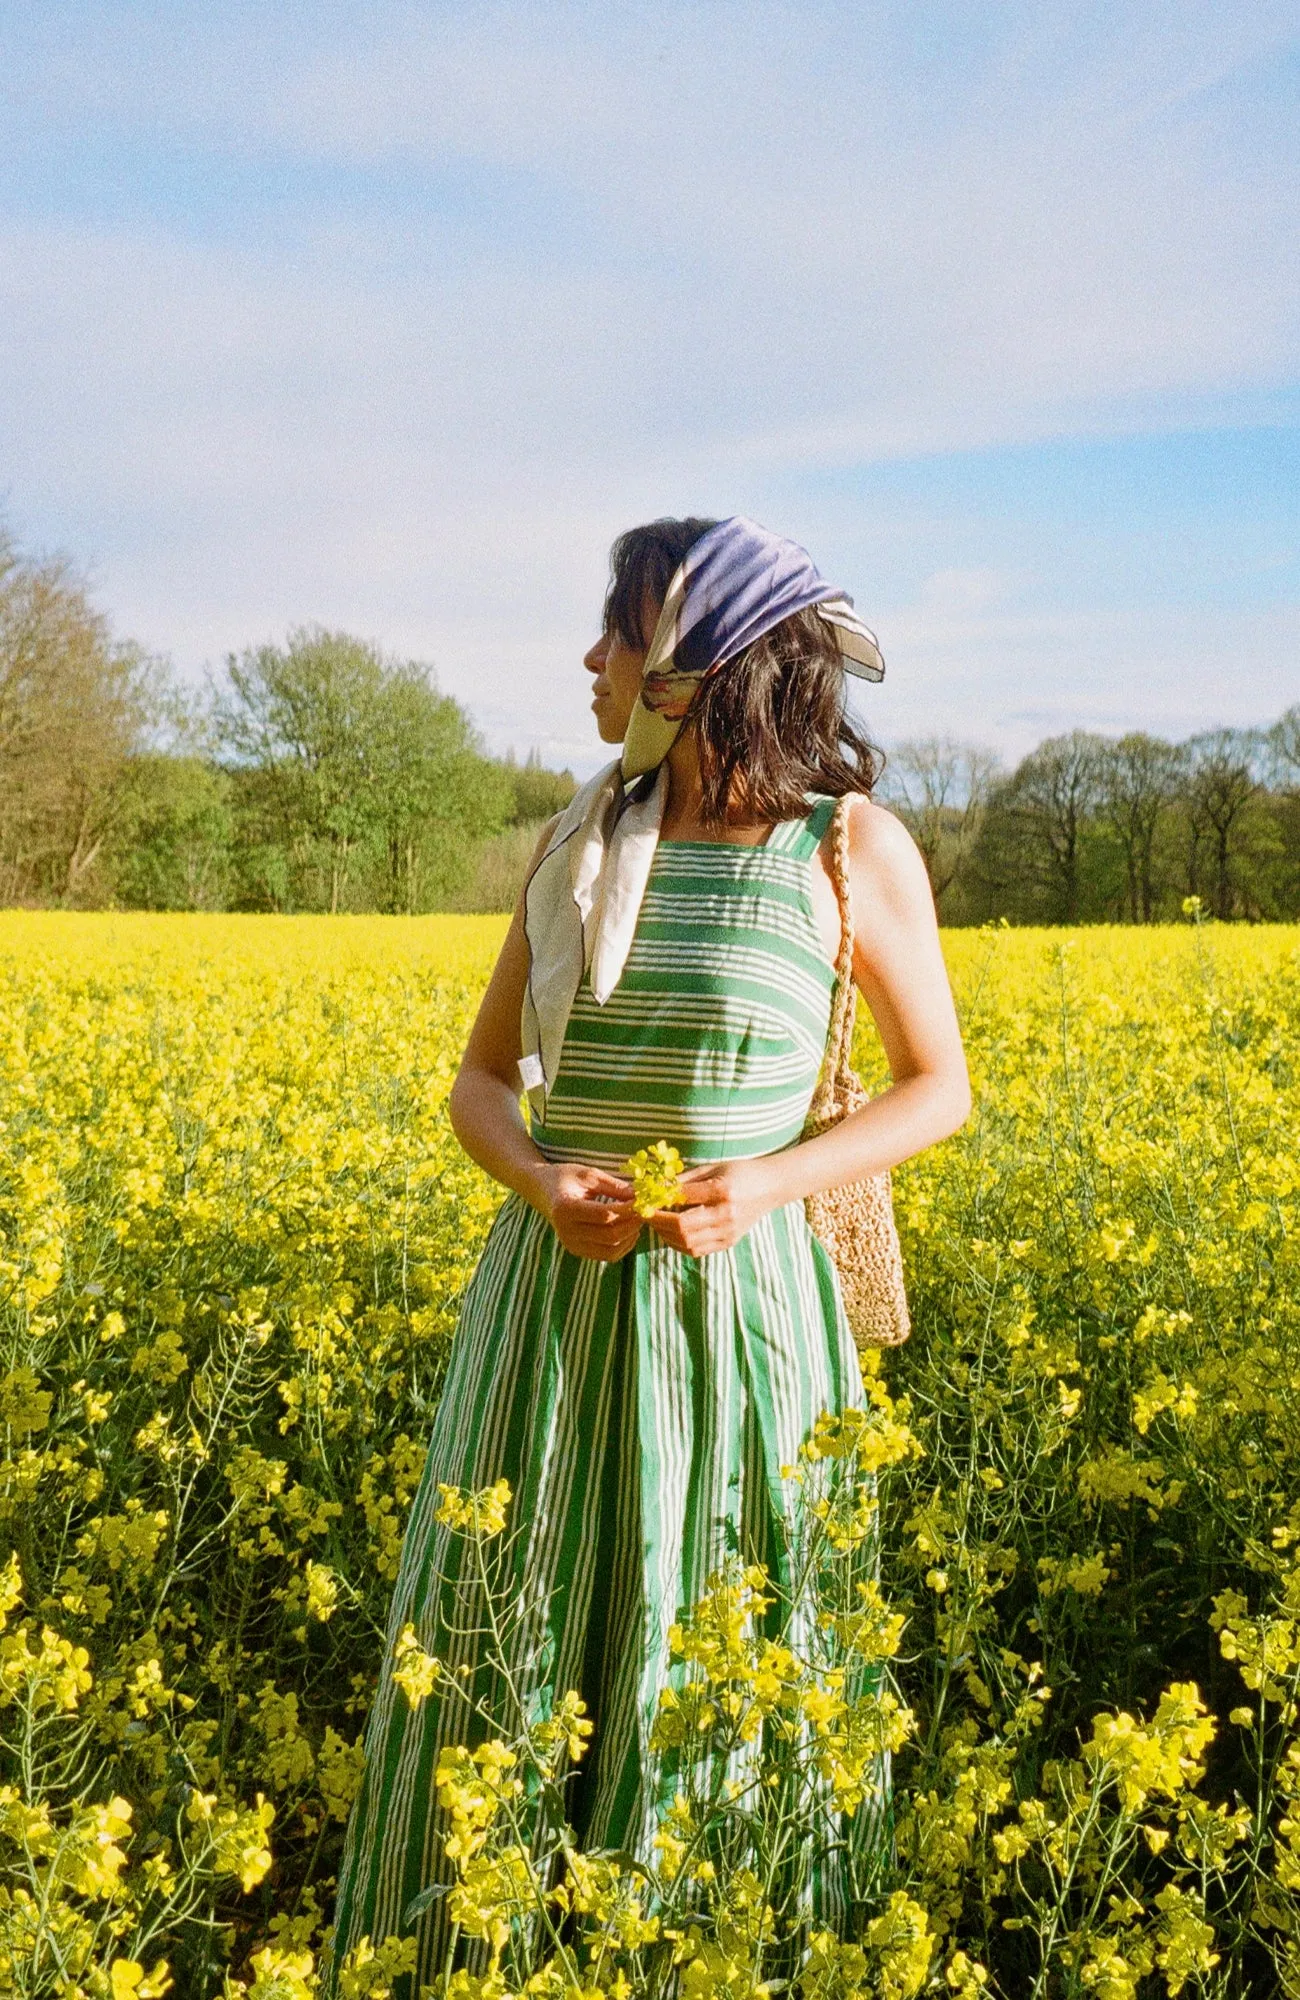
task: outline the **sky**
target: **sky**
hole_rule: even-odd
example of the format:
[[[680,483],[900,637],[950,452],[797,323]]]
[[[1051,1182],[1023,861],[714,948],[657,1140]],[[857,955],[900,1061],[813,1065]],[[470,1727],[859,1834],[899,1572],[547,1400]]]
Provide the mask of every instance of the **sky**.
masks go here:
[[[1266,722],[1300,696],[1300,10],[1266,0],[1073,5],[851,0],[583,0],[116,4],[116,0],[0,0],[0,517],[27,550],[69,554],[116,626],[197,681],[229,653],[317,622],[429,663],[490,744],[586,772],[601,762],[580,655],[596,636],[610,540],[655,514],[748,514],[802,541],[880,634],[888,676],[854,701],[880,742],[942,732],[1017,757],[1043,736],[1076,727],[1167,733]]]

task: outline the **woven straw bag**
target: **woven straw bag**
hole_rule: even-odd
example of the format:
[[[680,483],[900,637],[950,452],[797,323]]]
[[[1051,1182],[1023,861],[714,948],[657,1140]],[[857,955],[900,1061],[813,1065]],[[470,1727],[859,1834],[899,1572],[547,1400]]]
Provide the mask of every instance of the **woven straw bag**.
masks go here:
[[[911,1332],[900,1247],[893,1210],[890,1173],[886,1172],[809,1195],[805,1201],[809,1226],[828,1251],[837,1270],[848,1324],[858,1348],[901,1345]],[[802,1137],[813,1138],[866,1105],[870,1097],[850,1064],[857,998],[852,973],[854,930],[848,880],[848,796],[839,799],[831,824],[831,871],[841,915],[841,934],[826,1054]]]

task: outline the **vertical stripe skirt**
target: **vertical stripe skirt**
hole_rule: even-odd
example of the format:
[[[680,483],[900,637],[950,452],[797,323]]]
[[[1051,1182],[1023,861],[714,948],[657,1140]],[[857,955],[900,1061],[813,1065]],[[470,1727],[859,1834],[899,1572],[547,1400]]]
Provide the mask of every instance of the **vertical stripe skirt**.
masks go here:
[[[595,1727],[586,1759],[566,1787],[569,1816],[581,1847],[629,1849],[649,1860],[659,1811],[648,1739],[669,1670],[668,1628],[701,1598],[707,1578],[731,1556],[780,1568],[780,1527],[790,1488],[781,1478],[819,1415],[859,1401],[860,1370],[830,1261],[797,1203],[769,1212],[733,1249],[694,1260],[661,1244],[649,1229],[619,1263],[576,1258],[528,1203],[511,1194],[500,1211],[463,1303],[448,1374],[404,1542],[379,1685],[366,1733],[364,1777],[344,1843],[331,1968],[364,1936],[415,1935],[418,1957],[411,1993],[441,1971],[447,1941],[442,1899],[421,1894],[453,1875],[441,1849],[448,1823],[435,1798],[434,1773],[444,1746],[482,1741],[487,1731],[460,1700],[438,1692],[414,1709],[392,1679],[396,1643],[405,1626],[506,1729],[519,1700],[536,1717],[569,1689],[582,1694]],[[510,1688],[491,1664],[471,1545],[436,1519],[440,1484],[479,1490],[504,1478],[510,1484]],[[834,1928],[846,1909],[846,1855],[855,1843],[880,1840],[881,1815],[863,1812],[850,1822],[814,1887],[816,1920]]]

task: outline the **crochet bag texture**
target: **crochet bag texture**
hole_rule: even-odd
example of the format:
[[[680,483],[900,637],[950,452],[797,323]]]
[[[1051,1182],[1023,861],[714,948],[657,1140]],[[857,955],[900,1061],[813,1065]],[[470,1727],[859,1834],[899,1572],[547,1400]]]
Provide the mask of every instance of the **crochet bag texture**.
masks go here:
[[[848,1324],[858,1348],[899,1345],[909,1337],[910,1325],[899,1239],[893,1210],[891,1176],[886,1172],[809,1195],[805,1203],[809,1226],[830,1254],[838,1275]],[[848,881],[848,797],[841,797],[831,823],[831,871],[841,915],[841,935],[826,1055],[804,1129],[804,1138],[816,1137],[871,1101],[850,1062],[857,998],[852,975],[853,921]]]

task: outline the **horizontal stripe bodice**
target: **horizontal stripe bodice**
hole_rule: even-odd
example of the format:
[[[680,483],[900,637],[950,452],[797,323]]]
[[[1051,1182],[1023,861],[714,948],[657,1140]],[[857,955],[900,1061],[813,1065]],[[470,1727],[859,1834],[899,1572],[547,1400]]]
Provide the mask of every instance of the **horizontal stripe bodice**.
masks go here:
[[[621,1168],[631,1152],[662,1139],[676,1147],[688,1164],[767,1153],[798,1141],[823,1058],[834,979],[813,910],[810,875],[812,859],[830,821],[835,801],[822,798],[803,819],[779,823],[761,846],[661,840],[654,859],[623,977],[602,1007],[584,977],[570,1018],[555,1082],[533,1136],[547,1156]]]

